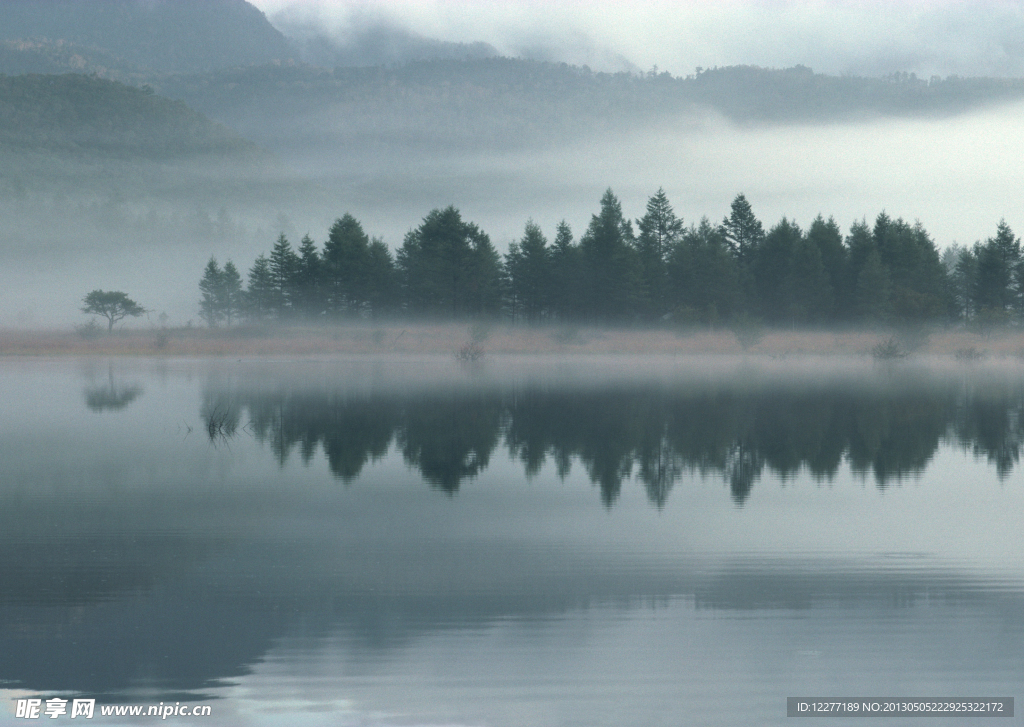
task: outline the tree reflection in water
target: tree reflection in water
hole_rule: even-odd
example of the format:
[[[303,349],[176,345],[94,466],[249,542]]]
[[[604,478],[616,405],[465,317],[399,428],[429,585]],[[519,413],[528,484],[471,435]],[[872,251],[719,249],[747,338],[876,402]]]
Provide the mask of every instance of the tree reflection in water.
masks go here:
[[[119,411],[125,409],[143,393],[142,387],[134,384],[120,384],[116,383],[112,364],[108,369],[108,379],[105,385],[87,387],[83,392],[87,408],[92,412]]]
[[[568,475],[575,461],[581,465],[609,508],[616,500],[626,479],[641,482],[652,505],[663,507],[674,483],[687,473],[722,477],[737,504],[742,504],[765,471],[788,480],[804,469],[819,481],[831,481],[844,463],[882,488],[923,471],[942,443],[959,447],[991,462],[1002,479],[1017,465],[1024,440],[1024,388],[1017,386],[972,387],[961,381],[927,386],[730,386],[680,387],[641,385],[606,388],[525,386],[516,388],[448,389],[415,392],[266,390],[206,391],[201,413],[208,432],[234,433],[245,411],[249,429],[258,441],[269,445],[282,466],[294,449],[308,465],[320,446],[334,475],[347,483],[356,479],[368,463],[384,458],[393,445],[431,486],[451,494],[486,469],[495,450],[503,444],[531,479],[550,458],[560,478]]]

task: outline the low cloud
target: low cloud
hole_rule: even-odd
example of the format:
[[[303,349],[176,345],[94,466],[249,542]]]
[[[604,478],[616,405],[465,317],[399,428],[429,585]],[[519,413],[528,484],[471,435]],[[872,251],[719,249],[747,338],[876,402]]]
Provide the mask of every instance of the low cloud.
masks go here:
[[[896,3],[771,0],[720,3],[639,1],[627,4],[614,0],[600,0],[583,4],[519,0],[507,3],[433,0],[407,0],[403,2],[324,0],[254,0],[282,30],[317,26],[340,43],[360,43],[366,28],[388,28],[415,38],[459,44],[484,43],[502,54],[589,65],[598,70],[661,69],[683,76],[698,67],[744,64],[778,67],[806,64],[819,72],[876,76],[899,71],[913,72],[921,76],[1024,76],[1024,4],[1018,1],[984,2],[904,2]]]

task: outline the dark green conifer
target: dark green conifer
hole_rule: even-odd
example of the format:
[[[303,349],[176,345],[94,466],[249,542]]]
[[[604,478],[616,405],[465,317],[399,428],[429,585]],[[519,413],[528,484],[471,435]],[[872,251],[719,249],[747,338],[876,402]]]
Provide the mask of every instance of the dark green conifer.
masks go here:
[[[668,287],[667,261],[670,251],[679,241],[683,228],[683,221],[677,217],[663,189],[659,189],[648,201],[645,216],[638,221],[637,251],[640,269],[644,314],[649,320],[657,320],[670,311],[670,307],[667,299]]]
[[[220,296],[220,292],[223,282],[223,273],[215,258],[211,256],[204,270],[204,274],[199,284],[201,295],[199,312],[201,317],[211,329],[216,327],[222,315]]]

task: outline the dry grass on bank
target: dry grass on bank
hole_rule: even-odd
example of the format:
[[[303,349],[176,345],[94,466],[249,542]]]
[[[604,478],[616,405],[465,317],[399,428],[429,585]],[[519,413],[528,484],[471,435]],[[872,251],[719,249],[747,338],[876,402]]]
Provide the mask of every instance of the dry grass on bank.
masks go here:
[[[0,356],[115,356],[224,357],[413,354],[459,355],[459,351],[479,351],[481,355],[522,354],[736,354],[745,351],[749,354],[779,356],[807,354],[871,355],[873,347],[891,340],[908,352],[976,357],[1024,356],[1024,331],[1010,330],[984,335],[961,330],[935,331],[928,334],[904,335],[875,331],[821,331],[763,330],[734,332],[730,330],[613,329],[466,324],[357,324],[330,326],[239,327],[228,329],[131,329],[114,332],[0,331]]]

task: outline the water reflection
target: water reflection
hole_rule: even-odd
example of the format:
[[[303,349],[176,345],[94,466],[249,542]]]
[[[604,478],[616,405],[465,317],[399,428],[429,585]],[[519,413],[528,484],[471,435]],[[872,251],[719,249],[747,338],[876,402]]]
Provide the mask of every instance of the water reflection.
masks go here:
[[[766,470],[785,481],[805,470],[819,481],[831,481],[844,463],[861,476],[872,475],[879,488],[922,473],[942,443],[959,446],[990,462],[1001,480],[1018,464],[1024,437],[1024,385],[1004,382],[979,385],[957,378],[941,380],[846,381],[794,386],[770,382],[762,387],[739,381],[689,385],[642,384],[604,388],[533,385],[461,388],[395,393],[381,387],[368,390],[237,387],[229,391],[207,388],[201,413],[211,440],[236,434],[243,418],[257,440],[270,446],[282,465],[295,450],[307,465],[321,447],[333,474],[347,483],[358,477],[368,464],[384,457],[393,444],[430,485],[451,494],[484,471],[499,446],[521,463],[527,479],[536,475],[549,459],[564,479],[578,461],[609,507],[619,498],[624,481],[634,478],[642,484],[652,505],[663,507],[674,484],[685,474],[718,475],[728,484],[735,502],[742,505]]]
[[[116,383],[112,364],[108,370],[108,380],[104,385],[86,387],[83,392],[86,405],[89,410],[97,413],[107,411],[120,411],[126,408],[143,393],[142,387],[135,384]]]
[[[294,364],[190,362],[121,367],[123,379],[146,387],[146,398],[115,416],[95,416],[81,404],[81,372],[64,363],[0,367],[0,721],[9,696],[81,695],[105,702],[214,701],[214,724],[308,724],[315,707],[326,724],[439,725],[784,724],[786,694],[835,692],[836,683],[860,694],[1012,694],[1024,672],[1024,574],[1021,570],[1021,371],[965,376],[962,371],[815,375],[813,366],[785,375],[750,369],[607,373],[604,362],[583,376],[579,363],[527,374],[495,366],[467,375],[447,362],[434,365]],[[723,479],[745,506],[736,508],[728,494],[689,473]],[[891,487],[900,478],[919,475],[919,487]],[[880,486],[862,486],[854,468]]]

